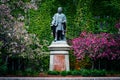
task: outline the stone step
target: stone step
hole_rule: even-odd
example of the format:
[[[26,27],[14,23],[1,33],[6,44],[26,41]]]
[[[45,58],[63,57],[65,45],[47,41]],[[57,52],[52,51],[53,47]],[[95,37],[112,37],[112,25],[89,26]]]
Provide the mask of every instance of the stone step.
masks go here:
[[[120,80],[120,77],[0,77],[0,80]]]

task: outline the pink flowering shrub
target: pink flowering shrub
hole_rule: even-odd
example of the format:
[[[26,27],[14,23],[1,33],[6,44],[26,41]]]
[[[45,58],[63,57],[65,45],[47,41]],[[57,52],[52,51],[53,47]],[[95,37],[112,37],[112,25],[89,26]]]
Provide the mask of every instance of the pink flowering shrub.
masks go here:
[[[118,23],[114,26],[118,29],[120,28],[120,23]]]
[[[79,37],[72,40],[72,47],[74,50],[74,54],[77,58],[78,59],[83,59],[86,55],[88,56],[93,60],[100,59],[104,59],[102,58],[110,60],[120,59],[120,37],[119,35],[115,35],[107,33],[94,34],[90,33],[82,32]]]

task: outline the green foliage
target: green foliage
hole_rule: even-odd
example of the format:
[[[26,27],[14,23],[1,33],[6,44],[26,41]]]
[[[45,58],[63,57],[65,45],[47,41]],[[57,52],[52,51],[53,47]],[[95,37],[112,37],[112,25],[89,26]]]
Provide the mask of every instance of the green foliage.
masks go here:
[[[37,35],[37,37],[39,37],[41,45],[45,45],[46,46],[45,44],[49,45],[51,43],[47,41],[51,41],[52,39],[51,32],[50,28],[51,30],[50,25],[51,18],[50,13],[50,6],[52,6],[52,1],[46,1],[42,3],[41,6],[40,5],[37,11],[33,10],[30,10],[30,25],[28,31],[31,33],[33,33]],[[46,41],[45,43],[43,42]],[[46,49],[45,50],[46,52]]]
[[[91,73],[90,70],[82,69],[81,68],[80,72],[82,76],[90,76]]]
[[[69,74],[65,71],[62,71],[60,74],[63,76],[67,76]]]
[[[111,70],[112,71],[107,71],[107,74],[113,75],[116,74],[120,74],[120,72],[119,71],[115,71]]]
[[[119,16],[120,12],[120,3],[119,5],[120,1],[118,0],[101,0],[95,1],[97,0],[92,0],[92,6],[91,10],[93,14],[93,15],[98,16],[107,16],[116,17],[114,18],[120,17],[120,14]]]
[[[105,76],[106,75],[106,71],[104,70],[91,70],[90,73],[91,71],[91,76]]]
[[[92,4],[91,10],[92,14],[94,17],[95,24],[94,25],[96,30],[93,32],[98,33],[103,32],[116,33],[117,31],[114,26],[115,26],[116,21],[119,19],[120,15],[119,16],[120,10],[120,4],[119,6],[120,1],[118,0],[98,0],[100,1],[93,0],[91,4]]]
[[[29,70],[29,68],[33,70],[41,72],[48,71],[49,69],[49,54],[45,53],[47,54],[42,53],[44,54],[35,55],[34,58],[35,59],[31,59],[25,60],[26,65],[25,63],[26,69],[28,68]]]
[[[48,71],[48,74],[51,75],[59,75],[61,73],[57,71]]]
[[[31,68],[27,68],[25,71],[25,74],[29,76],[32,74],[33,70]]]
[[[24,71],[26,72],[23,72],[23,75],[26,76],[38,76],[39,72],[38,72],[34,70],[31,69],[33,68],[28,68]]]
[[[94,70],[82,69],[79,71],[80,75],[85,76],[95,76],[93,77],[98,76],[105,76],[106,75],[106,71],[104,70],[95,70],[97,69]]]
[[[49,54],[48,54],[45,53],[41,55],[40,57],[40,61],[38,67],[39,70],[40,68],[40,71],[48,71],[49,69],[49,62],[50,58]],[[45,54],[47,55],[43,55]]]
[[[57,71],[48,71],[48,74],[51,75],[60,75],[65,76],[69,75],[76,76],[95,76],[93,77],[100,76],[105,76],[107,73],[107,71],[103,70],[99,70],[93,69],[95,70],[89,69],[80,69],[80,70],[66,71],[59,72]]]
[[[92,0],[79,0],[77,7],[77,11],[75,21],[74,25],[75,23],[76,30],[77,30],[75,35],[77,35],[75,37],[79,35],[81,31],[86,31],[93,32],[94,30],[94,22],[91,11],[90,12],[90,8]]]
[[[72,71],[60,71],[62,72],[56,71],[48,71],[47,74],[50,75],[58,75],[65,76],[73,74],[70,72]]]
[[[78,63],[79,67],[83,69],[91,69],[91,64],[92,66],[91,61],[91,60],[88,56],[84,56],[86,57],[82,60],[79,60]]]
[[[5,75],[7,73],[8,67],[7,69],[7,64],[5,62],[5,60],[4,62],[1,56],[2,55],[0,50],[0,75]],[[1,48],[3,44],[0,40],[0,48]]]
[[[7,70],[7,65],[5,64],[1,64],[1,58],[0,60],[0,75],[5,75],[6,74],[8,69]]]
[[[85,0],[79,0],[78,4],[76,16],[74,24],[75,24],[76,30],[76,34],[75,32],[76,36],[75,37],[79,35],[81,31],[86,31],[96,33],[105,32],[112,33],[116,33],[117,31],[114,26],[116,22],[119,18],[120,8],[120,4],[119,6],[120,1],[118,0],[108,0],[110,1],[106,0],[108,1],[104,0],[98,0],[100,1],[92,0],[87,1]]]
[[[80,71],[76,70],[74,70],[70,73],[74,76],[79,75],[81,75]]]
[[[69,53],[71,54],[69,54],[70,60],[70,70],[74,70],[75,68],[76,59],[75,54],[74,56],[72,49]]]
[[[117,29],[115,28],[116,18],[110,17],[109,16],[105,17],[99,17],[101,16],[97,17],[93,20],[95,20],[95,24],[96,26],[94,32],[95,33],[106,32],[113,33],[117,33]]]
[[[72,71],[67,71],[67,75],[72,75]]]

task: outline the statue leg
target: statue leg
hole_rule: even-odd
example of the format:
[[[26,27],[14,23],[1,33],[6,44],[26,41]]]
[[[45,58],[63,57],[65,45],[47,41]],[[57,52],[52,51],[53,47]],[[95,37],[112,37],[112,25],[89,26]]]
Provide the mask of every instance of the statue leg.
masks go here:
[[[57,40],[61,40],[61,30],[58,30],[57,33]]]
[[[55,40],[56,33],[55,28],[53,31],[53,36]]]
[[[57,32],[55,30],[55,36],[54,41],[57,41]]]
[[[62,35],[61,38],[62,40],[66,40],[65,33],[66,32],[62,31]]]
[[[64,40],[62,38],[62,29],[60,32],[60,40]]]
[[[57,33],[57,40],[60,40],[60,30],[58,30]]]
[[[59,30],[59,40],[62,40],[62,30]]]

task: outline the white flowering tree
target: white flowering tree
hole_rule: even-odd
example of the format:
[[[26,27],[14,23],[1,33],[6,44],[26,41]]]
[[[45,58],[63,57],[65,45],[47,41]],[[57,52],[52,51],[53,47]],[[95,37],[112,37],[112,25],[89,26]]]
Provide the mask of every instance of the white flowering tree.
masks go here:
[[[0,47],[0,55],[1,61],[0,59],[0,64],[1,66],[4,63],[6,65],[8,64],[8,61],[9,57],[14,56],[20,56],[24,58],[31,59],[35,59],[37,55],[39,55],[41,52],[40,48],[42,47],[39,42],[40,42],[38,38],[37,38],[35,34],[29,34],[26,29],[28,28],[24,26],[26,26],[25,23],[26,19],[29,23],[29,9],[32,9],[30,8],[37,10],[37,4],[35,3],[40,2],[41,2],[41,0],[39,1],[30,0],[32,1],[26,0],[1,0],[0,3],[0,44],[1,42]],[[0,70],[1,69],[5,68],[5,65],[3,68],[3,66],[1,67],[0,65]],[[17,66],[20,68],[20,65]]]

